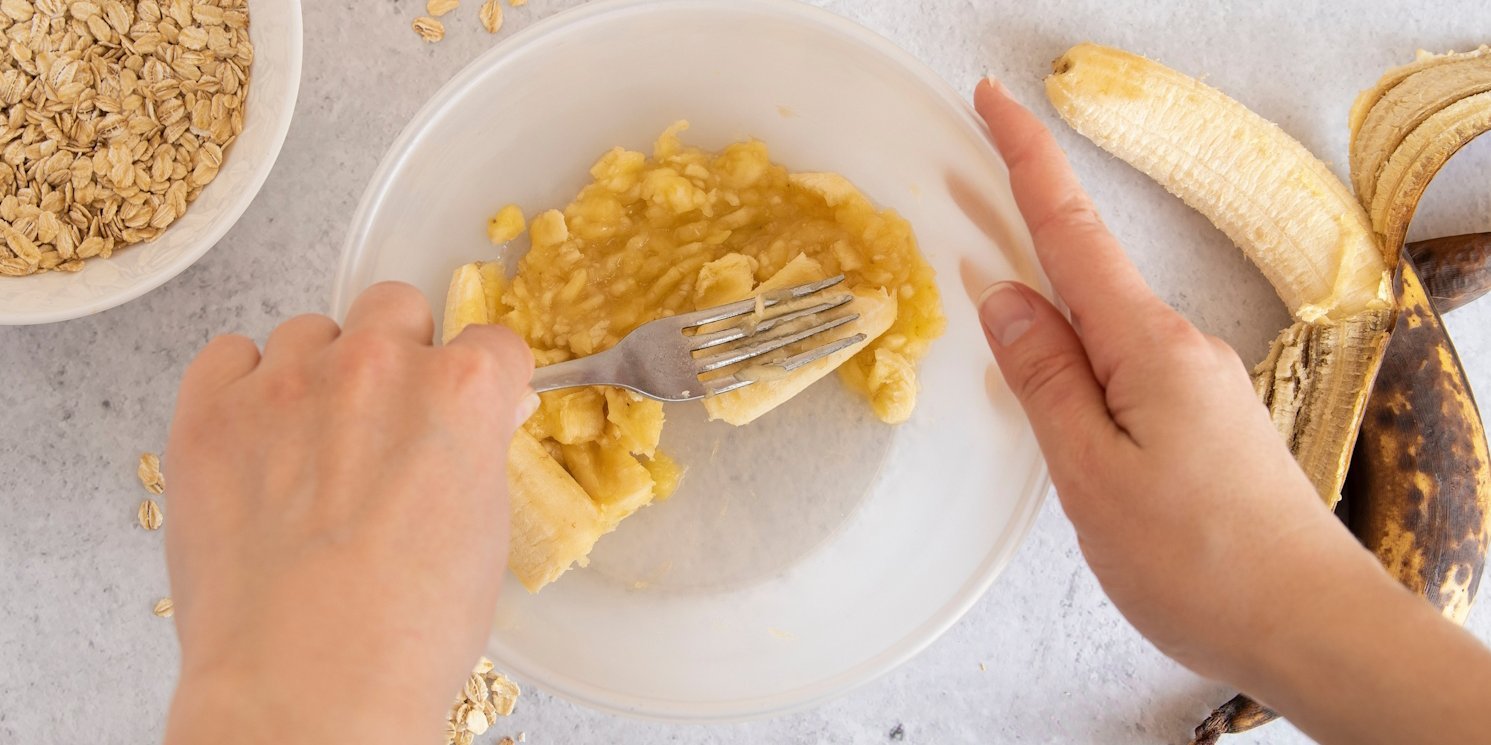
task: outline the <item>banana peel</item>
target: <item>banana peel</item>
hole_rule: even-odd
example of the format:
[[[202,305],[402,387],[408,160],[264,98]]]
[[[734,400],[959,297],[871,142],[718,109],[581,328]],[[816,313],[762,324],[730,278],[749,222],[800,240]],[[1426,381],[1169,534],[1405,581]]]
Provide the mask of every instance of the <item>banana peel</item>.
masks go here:
[[[1478,233],[1437,238],[1408,244],[1406,252],[1417,268],[1419,276],[1434,307],[1441,314],[1454,310],[1491,292],[1491,233]]]

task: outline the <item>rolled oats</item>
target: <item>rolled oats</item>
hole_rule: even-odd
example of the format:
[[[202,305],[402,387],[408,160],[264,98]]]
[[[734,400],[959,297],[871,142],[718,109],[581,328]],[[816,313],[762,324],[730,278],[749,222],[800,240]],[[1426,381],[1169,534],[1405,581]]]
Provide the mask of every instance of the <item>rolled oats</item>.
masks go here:
[[[161,470],[159,457],[153,453],[146,452],[141,454],[137,471],[137,476],[146,490],[155,495],[164,494],[165,483],[164,476]]]
[[[498,718],[510,715],[521,692],[517,685],[493,669],[492,661],[481,657],[464,687],[461,696],[452,704],[448,717],[444,742],[448,745],[470,744],[476,736],[484,733],[497,722]],[[510,737],[505,742],[512,742]]]
[[[479,11],[480,20],[484,28],[490,33],[498,33],[503,23],[503,10],[499,0],[485,0]]]
[[[460,0],[427,0],[426,9],[429,16],[440,17],[456,9],[460,4]]]
[[[151,531],[159,530],[163,523],[163,515],[157,503],[152,499],[147,498],[141,502],[137,512],[137,519],[140,526],[146,530]]]
[[[155,239],[181,215],[220,170],[222,154],[240,134],[253,54],[248,32],[247,0],[0,0],[0,43],[7,52],[0,60],[0,275],[21,276],[44,271],[78,271],[88,259],[109,257],[116,250]]]
[[[167,618],[172,617],[174,613],[174,604],[170,597],[165,597],[156,602],[152,610],[153,614],[158,617]]]
[[[431,43],[437,42],[444,38],[444,24],[435,18],[428,16],[422,16],[413,20],[412,29],[425,41]]]

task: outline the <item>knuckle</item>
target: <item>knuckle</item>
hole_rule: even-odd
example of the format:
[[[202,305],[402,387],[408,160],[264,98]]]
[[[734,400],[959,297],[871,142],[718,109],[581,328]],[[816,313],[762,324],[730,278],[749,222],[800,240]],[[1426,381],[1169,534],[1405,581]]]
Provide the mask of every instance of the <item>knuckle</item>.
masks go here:
[[[313,331],[331,328],[337,328],[337,324],[332,319],[325,315],[316,313],[303,313],[295,316],[281,324],[280,329],[284,330],[305,331]]]
[[[462,389],[490,378],[497,374],[498,362],[491,353],[477,346],[462,345],[444,349],[442,355],[443,368],[453,383]]]
[[[295,367],[285,369],[278,369],[264,377],[262,385],[264,398],[270,406],[293,406],[305,401],[311,394],[311,381],[308,375]]]
[[[1101,216],[1096,207],[1086,195],[1081,193],[1070,194],[1046,217],[1030,227],[1032,237],[1036,239],[1053,232],[1064,235],[1079,235],[1091,232],[1107,232]]]
[[[1016,394],[1023,400],[1035,400],[1058,394],[1086,362],[1070,351],[1046,348],[1034,350],[1028,354],[1020,364],[1021,373],[1016,386]]]
[[[345,336],[335,348],[334,359],[334,371],[339,378],[357,380],[384,374],[397,367],[402,355],[401,345],[394,339],[375,333],[364,333]]]

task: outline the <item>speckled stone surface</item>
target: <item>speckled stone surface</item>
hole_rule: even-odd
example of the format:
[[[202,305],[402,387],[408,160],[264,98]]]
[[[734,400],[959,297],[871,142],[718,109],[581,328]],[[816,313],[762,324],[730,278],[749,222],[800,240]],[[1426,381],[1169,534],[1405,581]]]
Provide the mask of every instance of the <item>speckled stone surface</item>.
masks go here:
[[[150,607],[166,590],[161,538],[132,526],[140,489],[132,474],[138,452],[162,445],[177,377],[195,350],[215,333],[234,329],[262,339],[275,322],[297,312],[326,310],[334,266],[351,212],[385,149],[427,95],[481,51],[539,18],[576,4],[573,0],[538,0],[507,12],[507,28],[495,40],[478,29],[475,0],[458,10],[443,44],[423,45],[408,28],[423,0],[307,0],[304,80],[296,118],[278,164],[255,203],[214,251],[162,289],[113,311],[61,325],[0,329],[0,670],[0,743],[157,742],[175,674],[176,646],[169,622],[151,616]],[[485,741],[524,730],[532,743],[881,743],[954,743],[1175,743],[1230,690],[1192,675],[1161,656],[1125,624],[1082,563],[1070,527],[1052,501],[1014,562],[972,612],[919,657],[885,677],[813,711],[728,727],[663,725],[609,717],[534,692]],[[1215,83],[1284,127],[1345,173],[1347,109],[1355,92],[1417,49],[1466,48],[1484,40],[1470,30],[1491,28],[1491,5],[1467,3],[1166,2],[1091,0],[1056,3],[830,0],[821,4],[887,35],[963,90],[991,71],[1054,124],[1037,82],[1064,47],[1089,38],[1141,51]],[[1256,359],[1286,316],[1264,281],[1208,223],[1136,172],[1059,126],[1057,135],[1112,226],[1156,289],[1207,331],[1233,342],[1247,359]],[[1491,143],[1483,142],[1458,156],[1428,194],[1412,234],[1418,237],[1491,229]],[[1481,400],[1491,400],[1491,301],[1456,312],[1450,324]],[[1307,739],[1278,723],[1235,743],[1298,743]],[[1482,639],[1491,639],[1491,608],[1474,611],[1469,625]]]

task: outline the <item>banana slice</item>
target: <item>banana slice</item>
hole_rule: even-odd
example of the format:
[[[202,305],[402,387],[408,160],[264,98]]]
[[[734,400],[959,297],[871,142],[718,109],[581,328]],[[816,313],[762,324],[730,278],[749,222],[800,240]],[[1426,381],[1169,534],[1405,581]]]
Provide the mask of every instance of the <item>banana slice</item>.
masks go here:
[[[441,339],[442,344],[451,342],[467,325],[492,323],[494,319],[483,277],[483,263],[474,263],[461,266],[455,271],[449,285],[443,319]]]
[[[847,305],[844,312],[854,312],[861,316],[856,320],[813,338],[815,344],[825,344],[862,333],[866,340],[808,364],[779,379],[759,381],[749,386],[705,399],[704,405],[711,419],[721,420],[737,426],[751,422],[787,401],[815,382],[833,371],[886,331],[896,318],[897,303],[883,290],[858,289],[854,293],[855,299]]]

